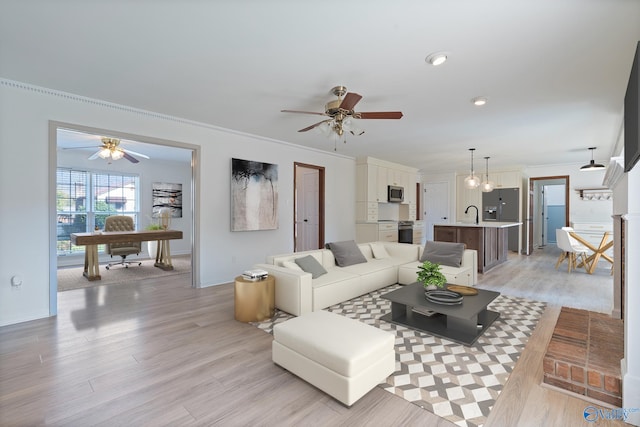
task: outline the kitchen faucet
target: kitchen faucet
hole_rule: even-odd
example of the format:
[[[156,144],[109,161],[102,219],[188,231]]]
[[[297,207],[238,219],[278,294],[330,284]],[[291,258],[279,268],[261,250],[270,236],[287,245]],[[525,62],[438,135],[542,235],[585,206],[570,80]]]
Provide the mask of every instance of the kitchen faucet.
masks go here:
[[[473,205],[469,205],[465,210],[464,213],[467,214],[470,207],[471,208],[475,208],[476,211],[475,224],[479,224],[479,212],[477,206]]]

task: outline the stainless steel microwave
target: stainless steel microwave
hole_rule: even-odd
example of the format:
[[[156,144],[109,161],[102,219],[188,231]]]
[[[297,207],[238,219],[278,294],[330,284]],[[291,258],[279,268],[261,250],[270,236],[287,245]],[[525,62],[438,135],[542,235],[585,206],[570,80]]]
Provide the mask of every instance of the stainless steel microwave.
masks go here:
[[[402,187],[389,185],[388,188],[388,202],[392,202],[399,203],[404,201],[404,188]]]

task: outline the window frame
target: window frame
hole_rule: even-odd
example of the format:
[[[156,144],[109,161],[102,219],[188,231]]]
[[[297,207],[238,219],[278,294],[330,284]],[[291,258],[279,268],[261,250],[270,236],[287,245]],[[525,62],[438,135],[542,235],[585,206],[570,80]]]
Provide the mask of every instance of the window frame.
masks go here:
[[[124,215],[133,217],[136,229],[138,228],[141,214],[140,207],[140,174],[99,170],[87,168],[57,166],[56,171],[56,213],[58,228],[58,233],[56,237],[56,249],[57,257],[67,257],[77,255],[84,255],[85,247],[71,244],[69,239],[59,239],[60,228],[64,228],[65,224],[60,221],[61,216],[67,215],[71,218],[80,215],[85,215],[85,227],[82,231],[71,228],[66,224],[70,234],[74,232],[88,232],[94,229],[97,220],[103,227],[103,222],[98,219],[113,215]],[[59,178],[60,171],[64,171],[70,174],[77,173],[85,174],[84,210],[58,210],[60,185]],[[122,189],[133,184],[133,209],[116,209],[96,210],[100,202],[100,195],[105,195],[105,203],[108,198],[105,194]],[[118,186],[111,183],[112,178],[130,181],[125,185]],[[68,250],[60,250],[60,242],[68,242]],[[98,186],[101,178],[107,180],[107,185]],[[98,245],[98,253],[104,253],[104,245]],[[112,189],[98,194],[97,188]],[[72,188],[74,184],[71,179],[68,186]],[[74,200],[70,194],[68,200]],[[127,201],[127,197],[121,196],[120,197]],[[105,204],[110,207],[110,203]]]

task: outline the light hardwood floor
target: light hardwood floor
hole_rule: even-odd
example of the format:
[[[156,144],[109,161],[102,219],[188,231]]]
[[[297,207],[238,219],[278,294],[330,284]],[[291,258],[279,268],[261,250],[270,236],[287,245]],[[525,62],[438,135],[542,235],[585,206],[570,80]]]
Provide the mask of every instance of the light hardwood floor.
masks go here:
[[[62,426],[113,425],[208,425],[241,426],[249,425],[384,426],[416,425],[448,426],[452,424],[377,387],[349,409],[271,362],[271,336],[252,326],[235,321],[233,313],[233,286],[229,284],[202,289],[189,288],[189,274],[119,285],[68,291],[59,294],[59,316],[0,328],[0,426],[58,425]],[[561,306],[567,300],[575,307],[591,307],[594,299],[610,298],[611,277],[604,270],[594,275],[553,269],[558,252],[548,248],[528,257],[514,255],[510,261],[481,277],[479,287],[497,289],[502,293],[550,301],[549,305],[491,413],[485,426],[584,426],[583,409],[588,405],[586,401],[541,387],[543,356]],[[598,421],[598,425],[619,425],[623,423]]]

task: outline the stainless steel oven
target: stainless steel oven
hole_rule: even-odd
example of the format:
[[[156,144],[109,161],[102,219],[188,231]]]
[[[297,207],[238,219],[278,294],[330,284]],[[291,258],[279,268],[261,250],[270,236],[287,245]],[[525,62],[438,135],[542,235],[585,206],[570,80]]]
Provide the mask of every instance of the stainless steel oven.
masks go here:
[[[398,243],[413,243],[413,221],[398,221]]]

